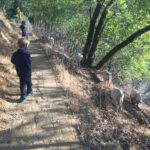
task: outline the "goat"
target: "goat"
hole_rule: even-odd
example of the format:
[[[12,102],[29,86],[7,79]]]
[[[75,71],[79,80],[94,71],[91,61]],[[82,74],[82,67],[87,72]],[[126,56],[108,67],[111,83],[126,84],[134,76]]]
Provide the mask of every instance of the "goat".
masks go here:
[[[106,81],[110,84],[112,81],[112,73],[106,70],[103,72],[103,77],[105,81]]]
[[[71,58],[71,60],[75,66],[76,65],[79,66],[81,61],[83,57],[83,55],[82,54],[78,52],[79,53],[74,54]]]
[[[130,93],[130,97],[131,103],[135,105],[141,103],[142,102],[142,98],[140,93],[135,89],[132,89]]]
[[[47,39],[49,43],[50,43],[53,47],[55,42],[53,37],[48,36]]]
[[[110,91],[110,95],[113,101],[114,103],[115,101],[115,105],[118,106],[116,107],[122,110],[123,109],[124,95],[123,91],[122,90],[118,88],[115,88]]]
[[[26,40],[26,46],[28,47],[30,45],[30,41],[28,40]]]

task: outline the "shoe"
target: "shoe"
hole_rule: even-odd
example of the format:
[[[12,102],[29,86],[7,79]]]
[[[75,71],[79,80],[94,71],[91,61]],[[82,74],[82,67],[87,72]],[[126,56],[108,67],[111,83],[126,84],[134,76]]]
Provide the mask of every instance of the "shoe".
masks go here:
[[[32,96],[34,94],[31,92],[26,94],[28,95],[26,96]]]
[[[21,102],[25,102],[27,99],[27,97],[21,97],[20,100]]]

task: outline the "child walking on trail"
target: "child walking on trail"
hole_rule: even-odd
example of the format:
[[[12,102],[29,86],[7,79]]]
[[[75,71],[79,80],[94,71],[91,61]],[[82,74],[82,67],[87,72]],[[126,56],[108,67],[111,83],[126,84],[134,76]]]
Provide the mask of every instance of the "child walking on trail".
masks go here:
[[[21,28],[22,37],[27,37],[27,30],[26,23],[27,22],[23,21],[21,23],[20,30]]]
[[[26,39],[22,38],[21,37],[18,41],[18,43],[19,49],[15,52],[13,54],[11,58],[11,61],[15,66],[17,74],[20,80],[20,90],[21,94],[20,101],[22,102],[26,100],[27,98],[27,96],[32,95],[32,89],[31,72],[31,58],[30,54],[27,49],[27,45],[28,41]]]

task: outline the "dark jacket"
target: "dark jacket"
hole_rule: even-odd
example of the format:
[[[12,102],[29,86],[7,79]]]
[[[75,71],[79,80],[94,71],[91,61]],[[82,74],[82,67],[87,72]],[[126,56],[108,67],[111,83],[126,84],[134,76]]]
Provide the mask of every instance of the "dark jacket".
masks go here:
[[[14,53],[13,54],[11,58],[11,62],[15,65],[16,71],[19,77],[24,77],[31,76],[31,58],[30,54],[27,50],[26,48],[22,48],[24,49],[19,49]]]
[[[21,25],[20,28],[22,32],[22,37],[26,36],[27,34],[27,30],[25,26],[23,25]]]

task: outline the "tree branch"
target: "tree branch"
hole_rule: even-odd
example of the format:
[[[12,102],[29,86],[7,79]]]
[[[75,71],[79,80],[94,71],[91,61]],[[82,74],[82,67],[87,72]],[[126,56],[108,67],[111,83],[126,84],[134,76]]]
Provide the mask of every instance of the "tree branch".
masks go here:
[[[149,31],[150,31],[150,25],[147,26],[137,31],[130,36],[125,40],[119,44],[117,45],[104,56],[101,60],[94,68],[99,69],[100,69],[105,65],[103,64],[107,63],[107,61],[111,58],[120,50],[126,46],[131,43],[137,38],[143,34]]]
[[[112,5],[115,1],[116,0],[111,0],[107,5],[103,11],[100,19],[97,26],[94,37],[92,43],[90,50],[88,54],[87,62],[89,59],[90,61],[92,57],[96,50],[97,45],[99,41],[99,39],[101,35],[104,23],[105,23],[105,21],[108,10]]]
[[[101,9],[102,5],[98,2],[95,9],[92,18],[91,16],[90,24],[88,32],[88,34],[84,49],[83,50],[83,59],[86,59],[86,55],[88,52],[90,48],[91,43],[93,38],[94,31],[96,22]]]

